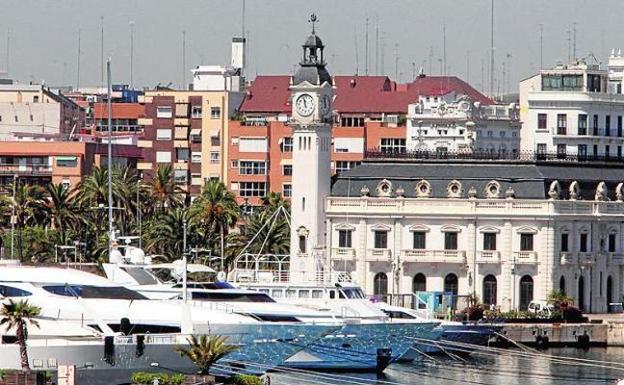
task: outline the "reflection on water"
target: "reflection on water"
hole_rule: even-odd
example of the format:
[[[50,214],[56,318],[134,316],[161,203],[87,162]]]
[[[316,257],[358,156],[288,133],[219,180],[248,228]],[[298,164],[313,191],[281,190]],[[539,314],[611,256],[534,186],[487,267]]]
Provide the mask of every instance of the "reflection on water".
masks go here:
[[[370,384],[386,385],[409,384],[428,385],[467,384],[490,385],[550,385],[615,384],[616,380],[624,378],[624,348],[593,348],[587,351],[571,348],[547,349],[546,354],[562,358],[569,357],[577,359],[577,361],[550,359],[534,356],[516,356],[509,354],[494,355],[487,357],[470,357],[464,363],[438,357],[438,362],[416,362],[408,364],[395,364],[389,367],[381,377],[371,374],[336,374],[320,373],[315,376],[297,374],[271,373],[272,384],[286,385],[305,384],[323,385],[330,384],[343,385]]]

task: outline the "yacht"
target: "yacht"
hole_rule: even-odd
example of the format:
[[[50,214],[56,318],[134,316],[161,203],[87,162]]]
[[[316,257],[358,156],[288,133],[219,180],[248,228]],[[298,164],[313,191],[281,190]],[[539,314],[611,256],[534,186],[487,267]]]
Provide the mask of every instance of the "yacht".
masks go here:
[[[439,324],[434,321],[412,320],[403,322],[392,320],[379,310],[363,301],[366,306],[356,309],[349,307],[340,308],[296,303],[281,303],[272,298],[267,291],[243,289],[237,288],[227,282],[187,282],[186,286],[178,281],[184,279],[184,267],[181,263],[163,264],[128,264],[110,263],[103,266],[108,278],[151,298],[177,298],[186,297],[195,304],[204,303],[208,306],[220,306],[236,314],[251,316],[267,322],[286,321],[306,323],[340,325],[340,329],[313,343],[284,362],[283,366],[302,369],[333,370],[383,371],[388,364],[402,356],[413,347],[413,341],[409,338],[435,338],[438,334],[432,330]],[[187,273],[194,272],[210,273],[209,268],[198,265],[188,264]],[[170,281],[164,281],[158,278],[158,271],[167,270]],[[320,290],[308,292],[312,302]]]
[[[140,370],[155,366],[193,373],[196,369],[192,363],[175,352],[173,348],[186,345],[186,338],[193,333],[228,336],[228,343],[236,345],[238,349],[220,361],[213,374],[230,374],[236,372],[251,374],[263,374],[266,370],[276,366],[314,341],[335,330],[337,326],[282,322],[266,322],[244,315],[181,301],[151,300],[141,294],[96,275],[78,270],[48,267],[4,266],[0,269],[0,299],[27,300],[31,304],[42,308],[39,317],[42,328],[30,327],[28,345],[33,347],[30,358],[32,368],[54,369],[57,365],[70,364],[80,368]],[[12,368],[19,364],[15,359],[15,338],[10,331],[0,330],[3,334],[0,346],[0,368]]]

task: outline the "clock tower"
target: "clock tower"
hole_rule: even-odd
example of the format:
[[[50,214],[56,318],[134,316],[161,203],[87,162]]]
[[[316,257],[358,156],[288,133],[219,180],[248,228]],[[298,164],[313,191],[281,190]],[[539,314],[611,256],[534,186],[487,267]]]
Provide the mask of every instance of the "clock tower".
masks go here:
[[[331,171],[331,137],[334,88],[332,79],[325,67],[323,42],[315,33],[316,16],[312,15],[310,21],[313,25],[312,32],[303,45],[303,56],[298,70],[291,80],[292,114],[290,124],[293,130],[292,183],[291,209],[292,213],[290,260],[291,279],[296,280],[310,279],[323,269],[324,251],[328,246],[325,242],[325,199],[330,195]]]

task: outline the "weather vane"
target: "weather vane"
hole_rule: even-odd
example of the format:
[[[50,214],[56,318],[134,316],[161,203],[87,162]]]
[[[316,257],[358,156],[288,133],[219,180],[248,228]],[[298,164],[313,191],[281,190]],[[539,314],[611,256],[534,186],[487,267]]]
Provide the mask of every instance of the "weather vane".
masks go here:
[[[309,22],[312,23],[313,28],[312,33],[315,34],[315,23],[319,22],[318,21],[317,15],[313,13],[312,13],[310,17],[310,18]]]

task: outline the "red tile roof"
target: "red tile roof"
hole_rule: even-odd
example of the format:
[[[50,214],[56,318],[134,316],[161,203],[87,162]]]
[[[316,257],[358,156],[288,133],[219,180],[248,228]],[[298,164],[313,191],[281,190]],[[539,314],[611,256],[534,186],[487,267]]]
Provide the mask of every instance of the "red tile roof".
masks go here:
[[[418,100],[418,96],[439,96],[454,92],[461,95],[467,95],[474,101],[478,101],[484,104],[495,104],[493,100],[484,95],[462,80],[453,76],[429,76],[421,77],[410,83],[404,84],[397,83],[384,76],[335,76],[334,81],[336,88],[336,97],[334,103],[334,109],[340,113],[407,113],[407,105]],[[241,107],[241,112],[248,113],[290,113],[291,109],[289,98],[290,94],[289,88],[290,82],[290,76],[258,76],[248,90],[247,95]]]
[[[143,104],[137,103],[112,103],[112,119],[137,119],[144,116],[145,110]],[[95,119],[103,119],[107,118],[107,103],[95,103],[94,106],[93,115]]]

